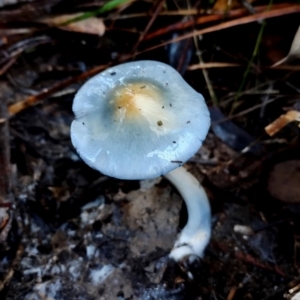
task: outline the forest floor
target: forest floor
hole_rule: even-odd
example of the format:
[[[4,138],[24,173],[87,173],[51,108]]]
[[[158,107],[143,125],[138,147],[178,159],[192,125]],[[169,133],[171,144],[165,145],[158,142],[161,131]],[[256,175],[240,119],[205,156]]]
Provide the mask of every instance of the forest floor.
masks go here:
[[[1,0],[0,5],[0,299],[19,300],[166,299],[257,300],[300,299],[300,209],[300,141],[299,137],[300,105],[300,15],[299,1],[231,1],[157,0],[72,1],[60,0]],[[186,209],[177,190],[163,177],[154,180],[128,181],[108,177],[90,168],[80,158],[70,141],[70,126],[74,118],[72,104],[75,93],[88,78],[111,66],[128,61],[145,59],[159,61],[172,65],[196,91],[202,93],[211,111],[212,126],[200,150],[185,165],[205,187],[212,207],[212,237],[201,262],[186,269],[168,258],[177,235],[187,220]],[[268,135],[264,128],[282,115],[274,134]],[[291,112],[295,115],[285,123]],[[79,16],[84,20],[73,20]]]

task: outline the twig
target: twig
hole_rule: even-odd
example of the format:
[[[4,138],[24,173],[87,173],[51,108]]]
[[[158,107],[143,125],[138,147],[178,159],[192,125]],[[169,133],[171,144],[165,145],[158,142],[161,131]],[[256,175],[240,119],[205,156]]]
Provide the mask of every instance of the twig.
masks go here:
[[[60,82],[59,82],[48,88],[43,90],[43,91],[36,95],[30,96],[21,101],[14,104],[10,105],[8,109],[10,116],[12,116],[16,114],[30,106],[35,105],[38,101],[43,99],[55,93],[72,84],[73,83],[81,81],[107,68],[109,65],[101,65],[79,75],[74,77],[68,78]]]
[[[291,110],[286,113],[287,114],[282,115],[279,117],[274,121],[267,126],[266,125],[265,130],[268,134],[268,135],[273,136],[285,126],[290,123],[294,121],[296,121],[300,122],[300,112],[295,110]]]
[[[9,60],[9,61],[4,64],[0,70],[0,76],[4,74],[16,61],[19,56],[19,54],[14,56]]]
[[[224,12],[214,12],[209,15],[202,15],[196,19],[183,22],[182,21],[162,28],[150,33],[145,36],[144,40],[149,40],[171,32],[172,31],[185,29],[195,25],[199,25],[206,24],[212,22],[224,20]],[[226,12],[226,19],[235,18],[244,16],[248,14],[247,10],[243,8],[232,10]],[[267,6],[257,6],[254,10],[258,13],[265,11],[267,8]],[[287,4],[278,4],[273,6],[274,9],[282,9],[287,7]],[[191,10],[186,10],[189,11]]]
[[[216,122],[214,122],[214,124],[218,124],[226,121],[231,120],[235,118],[240,117],[249,113],[255,110],[260,108],[264,105],[270,104],[276,100],[283,98],[284,97],[279,96],[271,99],[270,99],[263,104],[261,103],[253,106],[238,113],[234,115],[231,115],[227,117]]]
[[[287,277],[287,276],[276,264],[274,267],[260,261],[256,258],[252,256],[249,254],[244,253],[240,251],[236,251],[235,253],[235,257],[240,260],[251,264],[260,268],[275,272],[276,273],[283,277]]]

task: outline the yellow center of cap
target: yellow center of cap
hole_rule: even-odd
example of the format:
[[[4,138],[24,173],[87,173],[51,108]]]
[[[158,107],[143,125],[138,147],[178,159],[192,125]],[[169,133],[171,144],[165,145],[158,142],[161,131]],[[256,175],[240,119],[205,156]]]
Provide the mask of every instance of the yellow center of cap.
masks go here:
[[[112,94],[110,102],[113,106],[114,112],[114,121],[121,123],[131,120],[132,121],[139,121],[146,120],[150,126],[151,129],[160,131],[164,131],[172,128],[173,127],[175,116],[171,103],[163,101],[163,92],[156,86],[150,83],[138,82],[128,83],[124,86],[117,87]]]

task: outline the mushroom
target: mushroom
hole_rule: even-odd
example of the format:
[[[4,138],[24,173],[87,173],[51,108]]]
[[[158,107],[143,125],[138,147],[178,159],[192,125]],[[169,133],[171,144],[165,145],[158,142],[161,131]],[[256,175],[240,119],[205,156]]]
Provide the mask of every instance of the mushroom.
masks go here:
[[[134,180],[150,179],[163,175],[178,189],[186,204],[188,212],[188,222],[181,232],[170,255],[174,260],[179,261],[188,256],[203,257],[203,252],[209,241],[211,230],[211,218],[209,202],[204,190],[194,176],[185,170],[182,165],[197,152],[206,136],[210,125],[209,112],[203,97],[187,84],[176,70],[164,63],[153,61],[137,61],[123,64],[110,68],[88,80],[78,91],[73,102],[73,110],[76,117],[71,126],[71,138],[74,146],[82,159],[91,167],[109,176],[121,179]]]

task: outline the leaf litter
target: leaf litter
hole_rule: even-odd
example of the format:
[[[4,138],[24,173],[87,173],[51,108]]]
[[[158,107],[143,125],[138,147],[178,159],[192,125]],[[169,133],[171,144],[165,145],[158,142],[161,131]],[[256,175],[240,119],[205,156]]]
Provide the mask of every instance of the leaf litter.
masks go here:
[[[183,33],[182,29],[188,30],[183,20],[171,12],[178,12],[173,2],[161,3],[116,1],[111,8],[102,15],[98,1],[85,4],[99,24],[104,21],[106,29],[102,36],[91,34],[85,26],[82,33],[64,31],[51,24],[50,28],[39,28],[36,24],[28,23],[28,12],[34,1],[4,7],[0,12],[2,17],[1,26],[7,30],[27,28],[34,28],[34,35],[9,35],[9,30],[1,50],[3,61],[0,85],[1,96],[1,141],[10,148],[9,173],[1,168],[2,175],[7,176],[13,198],[2,185],[0,211],[0,298],[6,299],[200,299],[296,299],[299,280],[299,206],[297,194],[290,195],[298,185],[299,131],[297,124],[290,122],[271,137],[264,134],[264,128],[282,114],[282,110],[298,111],[296,105],[300,89],[297,71],[269,68],[293,41],[292,33],[298,26],[299,7],[289,3],[278,3],[268,12],[259,8],[260,13],[251,15],[241,9],[228,16],[234,19],[222,22],[220,15],[206,14],[203,6],[197,19],[212,17],[215,23],[192,22],[198,31]],[[198,50],[202,52],[202,65],[223,63],[225,67],[208,70],[211,87],[218,97],[218,109],[223,120],[217,119],[220,132],[228,132],[228,119],[234,138],[248,141],[237,147],[213,132],[209,134],[203,146],[187,166],[207,189],[213,210],[213,236],[201,265],[192,265],[193,279],[188,277],[184,266],[176,265],[167,259],[178,231],[186,221],[186,212],[179,195],[164,178],[153,182],[124,181],[108,178],[89,168],[81,161],[69,141],[69,127],[73,117],[71,109],[73,95],[83,80],[113,64],[131,59],[157,59],[167,62],[173,61],[174,67],[189,64],[183,77],[211,102],[193,45],[188,46],[192,54],[188,61],[183,51],[172,54],[157,45],[170,41],[170,26],[175,25],[176,35],[181,39],[199,34],[206,34],[199,42]],[[256,21],[273,16],[273,20],[268,20],[258,55],[255,59],[244,89],[235,103],[235,112],[231,114],[234,98],[246,65],[258,33]],[[85,14],[81,5],[66,9],[63,2],[51,1],[50,5],[41,4],[43,16],[32,13],[32,22],[58,15]],[[277,102],[265,97],[269,90],[268,85],[281,96]],[[248,143],[259,146],[260,152],[240,151]],[[276,54],[269,51],[268,45],[273,44],[279,40]],[[288,34],[280,25],[287,20],[289,25]],[[127,18],[137,13],[142,13],[141,17]],[[8,18],[16,23],[4,23]],[[1,159],[8,156],[0,152]],[[146,17],[148,10],[153,15]]]

